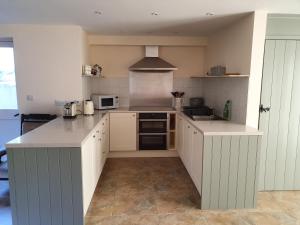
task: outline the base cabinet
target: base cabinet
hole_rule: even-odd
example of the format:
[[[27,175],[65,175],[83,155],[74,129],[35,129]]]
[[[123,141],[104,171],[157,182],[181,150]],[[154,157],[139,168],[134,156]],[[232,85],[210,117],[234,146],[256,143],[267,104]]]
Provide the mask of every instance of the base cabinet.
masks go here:
[[[137,122],[136,113],[121,113],[118,112],[114,113],[110,113],[110,151],[136,151],[137,149]]]
[[[253,135],[249,136],[245,135],[204,135],[185,118],[180,116],[178,117],[178,152],[180,157],[195,185],[201,196],[201,209],[219,209],[242,208],[254,208],[256,204],[259,165],[260,145],[261,136],[257,135]]]
[[[191,175],[192,171],[192,147],[193,129],[191,125],[186,121],[184,121],[183,124],[183,147],[182,156],[182,160],[186,168],[190,175]]]
[[[193,181],[199,192],[200,194],[202,190],[202,177],[203,157],[203,143],[204,137],[201,132],[194,128],[192,129],[191,156],[191,177]]]
[[[109,121],[108,116],[105,116],[99,123],[91,134],[87,138],[81,149],[82,153],[82,163],[83,185],[83,192],[84,214],[86,214],[88,208],[91,201],[103,168],[107,157],[109,146],[108,135]]]

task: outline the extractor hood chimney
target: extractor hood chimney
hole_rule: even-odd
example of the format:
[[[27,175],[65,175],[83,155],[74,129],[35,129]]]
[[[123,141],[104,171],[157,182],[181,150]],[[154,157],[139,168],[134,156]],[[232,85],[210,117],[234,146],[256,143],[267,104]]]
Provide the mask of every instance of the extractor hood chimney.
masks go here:
[[[158,46],[145,46],[145,57],[130,67],[129,68],[130,71],[170,71],[177,70],[177,68],[171,64],[160,58],[159,59],[158,52]]]

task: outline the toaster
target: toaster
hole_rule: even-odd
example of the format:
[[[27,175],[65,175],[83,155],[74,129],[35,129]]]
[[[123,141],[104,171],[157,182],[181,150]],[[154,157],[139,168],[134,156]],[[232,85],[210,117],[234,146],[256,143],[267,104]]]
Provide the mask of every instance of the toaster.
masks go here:
[[[63,118],[75,118],[77,115],[77,107],[75,102],[69,102],[64,105],[63,114]]]

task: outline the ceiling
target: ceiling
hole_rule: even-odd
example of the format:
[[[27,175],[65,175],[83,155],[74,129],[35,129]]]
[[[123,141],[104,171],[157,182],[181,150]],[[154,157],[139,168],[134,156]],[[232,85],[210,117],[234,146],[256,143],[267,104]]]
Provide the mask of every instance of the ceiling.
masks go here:
[[[81,25],[87,32],[111,35],[187,35],[195,36],[206,35],[221,27],[231,23],[245,14],[255,10],[266,10],[271,13],[300,14],[300,0],[24,0],[0,0],[0,23],[7,24],[66,24]],[[215,15],[205,15],[212,12]]]

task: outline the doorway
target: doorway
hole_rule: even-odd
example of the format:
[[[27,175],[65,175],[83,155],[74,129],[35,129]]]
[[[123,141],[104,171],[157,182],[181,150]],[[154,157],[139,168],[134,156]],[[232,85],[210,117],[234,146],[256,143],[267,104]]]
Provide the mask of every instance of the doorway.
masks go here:
[[[11,38],[0,38],[0,99],[1,97],[0,106],[0,148],[4,146],[4,144],[15,137],[19,136],[20,132],[20,125],[19,118],[14,115],[18,115],[17,89],[16,91],[15,65],[14,60],[14,53],[13,42]]]
[[[300,95],[300,41],[296,40],[266,40],[265,47],[264,65],[263,74],[261,99],[259,127],[264,133],[262,140],[261,148],[260,190],[300,190]]]
[[[3,154],[5,149],[4,145],[10,140],[20,135],[20,124],[19,117],[15,116],[18,114],[18,108],[17,95],[15,73],[14,53],[13,42],[11,38],[0,38],[0,150]],[[9,195],[8,171],[7,164],[7,158],[5,154],[3,157],[1,153],[0,170],[0,210],[1,224],[6,225],[11,225],[11,215]]]

